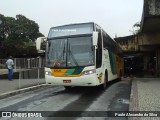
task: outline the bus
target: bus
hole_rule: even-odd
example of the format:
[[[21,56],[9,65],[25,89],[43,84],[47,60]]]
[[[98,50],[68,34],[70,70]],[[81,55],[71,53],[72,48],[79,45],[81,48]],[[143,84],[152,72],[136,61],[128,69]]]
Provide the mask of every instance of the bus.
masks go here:
[[[64,86],[67,90],[74,86],[99,86],[103,89],[105,89],[109,81],[116,79],[121,79],[123,72],[123,64],[122,51],[119,46],[100,26],[93,22],[87,23],[81,23],[58,26],[50,28],[48,36],[46,40],[46,47],[45,54],[46,58],[45,75],[46,83],[53,85],[59,85]],[[38,45],[41,43],[37,41]],[[40,38],[39,41],[43,41]]]

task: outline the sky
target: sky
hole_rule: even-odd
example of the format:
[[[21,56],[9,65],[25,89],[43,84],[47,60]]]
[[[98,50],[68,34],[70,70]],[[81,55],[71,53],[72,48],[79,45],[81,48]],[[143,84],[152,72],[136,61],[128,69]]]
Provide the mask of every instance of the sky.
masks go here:
[[[100,26],[113,38],[118,37],[122,37],[127,36],[132,34],[133,26],[136,23],[141,21],[142,14],[143,8],[143,0],[0,0],[0,14],[2,14],[5,16],[13,17],[15,18],[17,14],[21,14],[25,16],[29,19],[34,21],[38,24],[40,28],[40,32],[46,36],[47,36],[50,28],[56,26],[74,23],[90,22],[94,22],[96,23]]]

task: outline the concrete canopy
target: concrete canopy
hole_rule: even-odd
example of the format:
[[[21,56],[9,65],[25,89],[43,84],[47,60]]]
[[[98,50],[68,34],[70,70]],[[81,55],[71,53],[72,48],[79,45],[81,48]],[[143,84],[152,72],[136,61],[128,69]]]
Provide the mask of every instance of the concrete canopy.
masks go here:
[[[143,12],[142,16],[141,25],[141,33],[147,33],[151,32],[149,33],[154,32],[160,32],[160,0],[144,0]]]

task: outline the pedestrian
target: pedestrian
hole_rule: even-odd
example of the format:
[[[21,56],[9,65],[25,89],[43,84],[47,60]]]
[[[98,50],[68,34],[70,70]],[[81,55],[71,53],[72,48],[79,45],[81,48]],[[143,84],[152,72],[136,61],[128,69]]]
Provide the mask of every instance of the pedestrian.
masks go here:
[[[8,61],[7,59],[6,63],[8,70],[8,80],[12,81],[10,80],[12,80],[13,71],[14,63],[12,59],[13,59],[12,56],[9,56]]]

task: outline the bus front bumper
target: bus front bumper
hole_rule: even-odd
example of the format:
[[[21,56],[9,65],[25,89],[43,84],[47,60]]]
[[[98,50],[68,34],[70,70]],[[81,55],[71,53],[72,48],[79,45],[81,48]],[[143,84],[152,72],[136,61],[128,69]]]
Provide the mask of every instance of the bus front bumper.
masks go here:
[[[56,77],[48,75],[45,75],[46,83],[48,84],[55,85],[70,86],[95,86],[100,84],[99,80],[96,75],[97,74],[91,74],[89,75],[85,75],[78,77]]]

